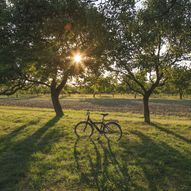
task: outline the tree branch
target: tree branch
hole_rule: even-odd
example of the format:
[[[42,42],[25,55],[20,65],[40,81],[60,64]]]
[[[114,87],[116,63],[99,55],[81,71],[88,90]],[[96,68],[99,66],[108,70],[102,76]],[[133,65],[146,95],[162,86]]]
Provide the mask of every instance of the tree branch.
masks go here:
[[[44,82],[37,80],[31,79],[26,75],[19,71],[16,71],[20,77],[20,80],[25,80],[25,83],[27,81],[35,84],[39,84],[44,85],[50,87],[50,85]]]
[[[136,85],[139,85],[143,91],[144,92],[146,92],[146,90],[144,86],[142,86],[144,85],[140,83],[142,82],[139,82],[131,71],[126,67],[125,68],[130,76],[131,77],[131,81],[132,80],[136,83],[138,84]],[[125,72],[116,70],[114,69],[112,69],[114,72],[121,73],[125,75],[126,77],[127,75]]]
[[[30,88],[32,86],[30,85],[26,85],[26,83],[25,82],[21,82],[19,83],[18,83],[15,85],[2,91],[1,93],[0,91],[0,95],[8,95],[6,96],[12,95],[18,91],[19,90],[26,90]],[[27,86],[29,87],[26,87]]]
[[[61,82],[56,89],[56,90],[60,93],[65,85],[68,79],[68,74],[65,74]]]
[[[125,81],[129,88],[133,91],[141,94],[142,95],[144,95],[144,93],[139,90],[138,90],[133,87],[132,86],[128,81]]]
[[[52,87],[50,85],[44,82],[36,80],[30,79],[25,76],[25,80],[29,82],[31,82],[35,84],[39,84],[44,85],[48,87]]]
[[[130,71],[131,70],[127,68],[127,70],[133,81],[134,81],[138,84],[136,85],[139,85],[143,91],[144,92],[146,92],[146,90],[143,84],[140,84],[142,83],[138,81],[140,80],[137,80],[133,73]]]

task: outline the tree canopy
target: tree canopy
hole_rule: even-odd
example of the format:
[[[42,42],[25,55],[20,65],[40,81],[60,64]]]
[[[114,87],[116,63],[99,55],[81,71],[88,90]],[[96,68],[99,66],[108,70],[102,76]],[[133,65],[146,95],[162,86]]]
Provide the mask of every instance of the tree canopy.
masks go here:
[[[164,85],[169,76],[169,71],[175,64],[184,60],[189,60],[191,51],[191,30],[190,32],[191,24],[191,3],[189,0],[179,1],[165,1],[167,0],[159,1],[153,0],[141,1],[142,5],[138,7],[135,1],[122,1],[115,2],[111,0],[101,6],[101,9],[107,18],[108,27],[111,32],[111,42],[113,45],[109,51],[110,55],[108,61],[112,66],[113,70],[117,71],[121,75],[125,76],[126,82],[131,89],[136,92],[143,95],[144,107],[144,112],[145,122],[150,122],[150,115],[148,103],[150,96],[157,87]]]
[[[32,86],[44,85],[50,88],[53,105],[57,116],[62,116],[63,112],[59,100],[59,96],[67,81],[72,77],[84,72],[85,83],[90,77],[93,84],[89,83],[94,89],[98,88],[102,88],[102,84],[107,84],[112,81],[112,77],[107,77],[107,79],[98,80],[96,74],[100,73],[103,77],[107,69],[116,72],[118,79],[126,83],[131,90],[143,96],[145,122],[150,123],[149,100],[152,93],[159,87],[164,85],[171,76],[171,72],[175,66],[180,66],[183,61],[190,61],[191,55],[191,4],[190,0],[150,0],[136,1],[132,0],[128,1],[124,0],[116,1],[112,0],[102,1],[95,5],[96,0],[64,0],[60,1],[46,0],[30,0],[26,1],[20,0],[1,0],[0,6],[0,94],[10,95],[21,89],[26,89]],[[78,55],[78,60],[74,59],[74,55]],[[115,88],[115,81],[112,88]]]
[[[68,78],[83,71],[85,66],[98,67],[98,59],[94,60],[94,56],[99,55],[103,49],[104,35],[104,20],[102,16],[92,4],[88,2],[75,0],[66,1],[52,1],[44,0],[40,1],[32,0],[29,1],[13,0],[4,5],[9,17],[5,24],[8,29],[5,33],[9,35],[9,39],[10,45],[6,45],[8,50],[3,49],[3,51],[10,52],[12,57],[11,60],[7,61],[8,66],[1,71],[6,76],[1,80],[6,79],[9,87],[3,86],[2,92],[8,95],[22,88],[26,88],[36,84],[41,84],[50,87],[53,104],[56,112],[59,117],[63,114],[58,98],[61,91],[67,82]],[[82,61],[79,63],[74,63],[73,56],[78,53],[82,55]],[[7,79],[8,74],[7,70],[15,75],[9,75]],[[0,59],[5,63],[5,58]]]

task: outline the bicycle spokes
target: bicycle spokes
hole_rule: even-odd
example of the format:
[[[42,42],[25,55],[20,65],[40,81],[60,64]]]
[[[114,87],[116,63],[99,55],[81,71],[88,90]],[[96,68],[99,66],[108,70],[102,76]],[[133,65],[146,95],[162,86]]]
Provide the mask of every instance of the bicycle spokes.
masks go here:
[[[104,133],[106,137],[107,138],[112,141],[119,141],[122,135],[122,132],[120,127],[117,123],[111,122],[109,122],[109,123],[105,125]]]
[[[90,124],[86,122],[81,122],[77,124],[75,128],[75,132],[78,137],[90,137],[93,133],[93,129],[91,125],[92,124]]]
[[[95,129],[99,134],[99,138],[103,133],[107,139],[114,141],[119,141],[122,136],[122,131],[120,125],[116,122],[112,121],[106,122],[104,119],[105,116],[109,114],[102,114],[103,116],[103,120],[101,121],[95,122],[90,119],[90,114],[88,111],[88,117],[86,121],[82,121],[78,123],[75,127],[75,132],[78,137],[82,137],[87,136],[91,137]]]

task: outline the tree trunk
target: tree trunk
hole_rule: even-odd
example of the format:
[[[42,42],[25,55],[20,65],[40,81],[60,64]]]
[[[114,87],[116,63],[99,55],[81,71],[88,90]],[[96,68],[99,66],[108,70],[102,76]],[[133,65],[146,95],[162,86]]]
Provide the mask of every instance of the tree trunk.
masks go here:
[[[68,77],[68,73],[64,73],[66,74],[64,75],[62,80],[58,86],[57,87],[57,83],[55,79],[53,79],[53,80],[50,87],[51,93],[51,97],[54,109],[57,117],[62,117],[64,114],[62,110],[62,109],[59,99],[59,95],[60,95],[62,90],[66,84]]]
[[[183,98],[183,91],[181,90],[179,90],[179,97],[181,101]]]
[[[148,123],[149,125],[150,123],[150,118],[149,103],[149,96],[148,95],[144,95],[143,99],[144,109],[144,122]]]
[[[183,96],[181,92],[180,94],[180,100],[184,99],[183,98]]]
[[[56,89],[52,87],[51,90],[51,97],[54,109],[56,113],[57,118],[58,117],[62,117],[64,114],[62,110],[61,103],[60,105],[59,98],[59,93]]]

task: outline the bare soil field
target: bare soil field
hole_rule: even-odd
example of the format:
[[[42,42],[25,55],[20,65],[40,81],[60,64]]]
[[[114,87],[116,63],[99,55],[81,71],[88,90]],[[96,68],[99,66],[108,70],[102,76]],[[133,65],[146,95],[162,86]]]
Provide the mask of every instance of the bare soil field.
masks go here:
[[[122,112],[143,113],[143,105],[141,99],[122,98],[100,97],[102,98],[78,97],[65,97],[60,99],[63,109],[87,110],[98,111],[118,112]],[[166,99],[150,99],[150,110],[152,114],[160,115],[191,116],[191,99],[184,100]],[[0,98],[0,106],[16,106],[31,107],[48,108],[52,108],[52,104],[49,97],[38,97],[32,96],[34,97],[11,98]]]

